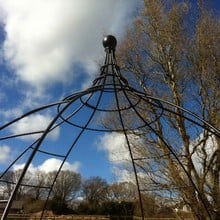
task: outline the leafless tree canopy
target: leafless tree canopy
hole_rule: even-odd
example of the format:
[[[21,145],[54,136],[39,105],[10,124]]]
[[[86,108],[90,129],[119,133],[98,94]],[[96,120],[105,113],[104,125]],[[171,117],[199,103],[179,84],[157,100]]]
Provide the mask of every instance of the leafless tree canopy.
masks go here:
[[[123,74],[127,76],[133,86],[142,89],[149,95],[156,96],[190,110],[217,128],[220,129],[220,58],[219,53],[220,37],[220,21],[201,1],[196,5],[191,5],[186,1],[144,0],[144,8],[128,31],[125,39],[117,50],[117,54],[120,59],[120,64]],[[217,219],[220,214],[220,140],[208,131],[185,119],[181,110],[169,107],[177,114],[164,113],[162,117],[158,117],[159,112],[155,107],[142,105],[143,116],[151,121],[157,120],[151,125],[157,136],[149,128],[141,131],[135,131],[134,135],[143,140],[137,144],[133,143],[137,156],[143,160],[136,161],[140,171],[146,173],[142,177],[141,183],[145,189],[164,196],[171,195],[175,199],[179,198],[190,207],[198,219],[204,219],[208,216]],[[187,171],[187,176],[162,140],[163,139],[172,148]],[[108,123],[112,126],[117,123],[116,119],[108,117],[104,123],[106,127]],[[129,115],[123,115],[124,119],[129,121],[128,125],[134,123]],[[193,188],[191,178],[197,189]],[[168,107],[164,103],[164,108]]]
[[[67,170],[65,171],[61,171],[58,176],[52,190],[52,195],[54,199],[59,200],[63,202],[65,202],[73,200],[79,194],[77,194],[81,186],[81,175],[72,171]],[[46,176],[48,185],[51,185],[52,181],[53,181],[55,176],[56,176],[56,171],[52,172],[49,172]]]
[[[101,201],[105,201],[107,198],[107,193],[108,185],[106,181],[100,177],[96,176],[98,177],[92,177],[86,180],[82,185],[82,190],[86,201],[95,205],[98,205]]]

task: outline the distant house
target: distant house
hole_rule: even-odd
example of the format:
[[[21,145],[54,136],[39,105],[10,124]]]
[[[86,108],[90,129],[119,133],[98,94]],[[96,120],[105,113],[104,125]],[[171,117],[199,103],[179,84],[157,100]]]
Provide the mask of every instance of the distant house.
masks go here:
[[[13,214],[18,213],[23,213],[23,208],[24,202],[22,201],[13,201],[12,205],[10,209],[9,213]],[[3,213],[8,201],[6,200],[0,200],[0,213]]]

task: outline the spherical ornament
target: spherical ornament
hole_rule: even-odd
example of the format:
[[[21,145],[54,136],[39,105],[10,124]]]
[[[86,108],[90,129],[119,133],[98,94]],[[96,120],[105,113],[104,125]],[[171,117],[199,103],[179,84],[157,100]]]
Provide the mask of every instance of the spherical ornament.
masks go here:
[[[117,41],[115,37],[111,35],[106,35],[108,36],[105,36],[103,40],[103,44],[104,48],[115,49],[116,45],[117,45]]]

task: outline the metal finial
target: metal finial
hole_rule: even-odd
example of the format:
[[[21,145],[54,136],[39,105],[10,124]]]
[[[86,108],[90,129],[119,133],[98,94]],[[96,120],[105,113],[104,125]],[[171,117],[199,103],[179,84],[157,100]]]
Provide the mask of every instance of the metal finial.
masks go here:
[[[108,48],[114,50],[115,50],[117,43],[117,42],[116,38],[112,35],[109,35],[105,36],[103,40],[103,44],[104,48]]]

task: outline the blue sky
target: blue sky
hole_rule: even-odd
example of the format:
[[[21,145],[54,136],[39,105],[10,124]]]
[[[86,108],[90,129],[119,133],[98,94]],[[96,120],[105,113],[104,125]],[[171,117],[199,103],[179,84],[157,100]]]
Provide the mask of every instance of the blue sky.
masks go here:
[[[99,72],[96,62],[104,58],[104,50],[102,46],[103,35],[112,34],[120,40],[123,36],[125,29],[131,20],[139,5],[140,0],[52,0],[18,0],[0,0],[0,123],[2,124],[36,107],[59,100],[75,92],[89,87],[95,77]],[[115,181],[115,176],[111,173],[115,165],[120,165],[117,161],[117,156],[122,155],[127,158],[127,154],[123,148],[123,139],[119,136],[111,134],[85,132],[64,166],[65,169],[71,169],[81,173],[84,178],[98,175],[109,181]],[[52,152],[63,154],[74,139],[74,131],[67,127],[55,130],[42,147]],[[16,157],[33,139],[18,139],[0,142],[0,169],[4,170]],[[45,128],[53,116],[54,110],[37,114],[13,126],[8,130],[10,134]],[[46,157],[40,154],[31,165],[32,171],[37,169],[48,171],[55,169],[59,163],[59,158]],[[219,14],[220,5],[219,0],[215,0],[211,5]],[[14,169],[21,168],[26,158],[20,159]],[[124,171],[119,175],[125,179],[128,174]]]
[[[117,36],[118,40],[123,37],[125,26],[129,24],[134,13],[137,9],[139,0],[82,0],[78,1],[68,0],[40,0],[36,1],[28,0],[0,0],[0,123],[3,124],[36,107],[59,100],[75,92],[89,87],[99,71],[96,62],[104,58],[104,49],[102,45],[103,36],[110,34]],[[112,171],[113,165],[110,163],[113,139],[109,136],[104,134],[96,134],[89,132],[85,132],[65,165],[63,169],[71,169],[81,173],[84,178],[98,175],[109,181],[115,180]],[[19,138],[0,142],[0,170],[4,170],[36,137],[29,138]],[[10,134],[44,129],[54,115],[54,109],[36,114],[10,127],[7,131]],[[55,130],[42,147],[52,152],[61,154],[65,152],[74,138],[68,126]],[[55,169],[59,163],[59,158],[44,156],[40,154],[33,161],[30,167],[33,171],[39,169],[47,172]],[[13,169],[18,169],[22,167],[28,154],[19,160]]]

